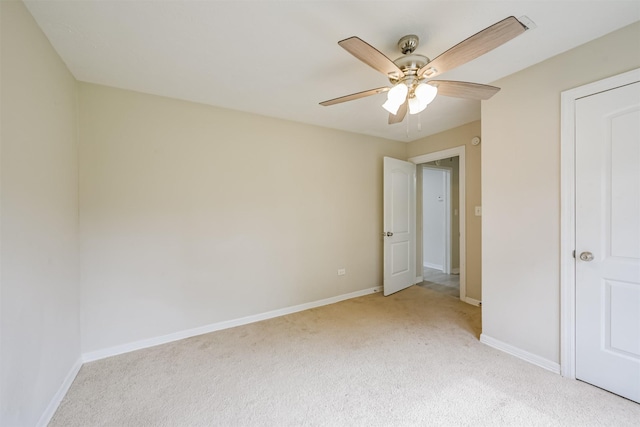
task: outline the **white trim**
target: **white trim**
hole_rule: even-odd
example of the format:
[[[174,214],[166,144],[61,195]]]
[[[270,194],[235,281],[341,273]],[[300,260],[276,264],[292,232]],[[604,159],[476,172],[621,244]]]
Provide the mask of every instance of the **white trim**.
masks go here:
[[[82,360],[78,359],[74,364],[68,373],[57,391],[52,398],[46,409],[45,409],[36,425],[38,427],[44,427],[48,425],[59,406],[62,400],[68,391],[82,366]]]
[[[508,344],[484,334],[481,334],[480,341],[485,344],[496,349],[504,352],[557,374],[560,374],[560,365],[557,363],[534,354]]]
[[[426,268],[434,269],[442,271],[444,266],[440,265],[427,262],[424,262],[423,267]]]
[[[459,265],[460,283],[460,299],[466,303],[466,208],[466,164],[465,151],[466,147],[464,145],[421,155],[410,158],[407,160],[416,164],[420,164],[452,157],[459,156],[459,221],[460,243]]]
[[[476,306],[481,306],[481,301],[469,297],[465,297],[465,298],[463,301],[469,304]]]
[[[575,342],[575,259],[573,255],[575,248],[575,108],[577,99],[640,81],[640,68],[625,73],[565,91],[561,93],[561,210],[560,275],[561,283],[560,287],[561,305],[560,350],[561,372],[564,377],[575,379],[575,359],[576,355]]]
[[[424,280],[423,276],[417,276],[415,279],[414,285],[415,284],[417,284],[423,282]]]
[[[275,310],[263,313],[211,324],[156,337],[85,353],[81,356],[84,363],[163,344],[212,332],[252,323],[282,316],[318,307],[331,304],[381,291],[382,287],[378,286],[312,302]]]

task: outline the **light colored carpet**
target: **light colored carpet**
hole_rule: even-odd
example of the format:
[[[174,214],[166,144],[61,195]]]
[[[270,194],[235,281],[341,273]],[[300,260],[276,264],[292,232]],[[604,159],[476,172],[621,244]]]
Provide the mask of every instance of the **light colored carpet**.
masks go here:
[[[637,426],[640,419],[640,405],[578,381],[569,380],[484,345],[478,341],[480,330],[480,309],[429,289],[415,286],[388,297],[375,294],[262,322],[204,335],[87,364],[83,367],[50,424],[56,426],[316,426],[513,425]]]

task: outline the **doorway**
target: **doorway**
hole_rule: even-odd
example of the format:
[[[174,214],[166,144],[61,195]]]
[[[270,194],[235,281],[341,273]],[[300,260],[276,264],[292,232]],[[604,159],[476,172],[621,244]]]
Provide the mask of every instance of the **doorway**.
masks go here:
[[[451,238],[448,250],[450,257],[448,270],[450,274],[443,273],[443,269],[432,269],[429,265],[425,268],[423,239],[424,223],[423,219],[418,221],[417,244],[417,264],[419,268],[417,283],[428,280],[442,286],[447,286],[451,289],[453,284],[457,285],[456,293],[462,301],[475,305],[479,305],[479,301],[468,299],[466,295],[466,272],[465,268],[466,260],[465,207],[465,146],[460,146],[411,158],[408,160],[418,166],[418,199],[417,206],[419,211],[416,218],[422,219],[423,190],[422,173],[424,168],[446,170],[448,164],[456,163],[458,171],[457,176],[451,175],[451,181],[457,183],[450,188],[457,187],[457,192],[450,196],[452,207],[449,213],[449,226]],[[431,277],[425,279],[425,274]]]
[[[456,297],[460,297],[459,264],[459,249],[458,192],[459,158],[455,156],[450,158],[432,161],[421,165],[421,193],[422,213],[420,217],[422,224],[422,269],[423,286],[432,287],[436,290]]]

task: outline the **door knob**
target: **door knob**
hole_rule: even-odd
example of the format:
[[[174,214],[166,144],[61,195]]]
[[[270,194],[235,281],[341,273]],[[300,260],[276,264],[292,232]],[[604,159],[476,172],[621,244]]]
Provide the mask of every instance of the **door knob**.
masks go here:
[[[388,232],[385,234],[389,237],[393,236],[393,232]]]
[[[587,251],[588,252],[582,252],[579,257],[582,261],[590,262],[591,261],[595,258],[594,257],[592,253]]]

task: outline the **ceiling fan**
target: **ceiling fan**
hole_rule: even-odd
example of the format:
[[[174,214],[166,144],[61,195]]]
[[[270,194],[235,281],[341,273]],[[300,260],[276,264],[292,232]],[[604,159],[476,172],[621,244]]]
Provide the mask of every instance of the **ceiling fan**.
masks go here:
[[[408,35],[401,38],[397,44],[404,56],[393,61],[375,48],[356,36],[338,42],[338,44],[354,56],[386,76],[392,85],[391,87],[381,87],[364,91],[321,102],[320,105],[328,106],[377,94],[387,92],[387,101],[382,105],[389,113],[389,124],[402,122],[407,113],[416,114],[424,110],[437,94],[454,97],[478,100],[487,100],[501,89],[487,85],[467,82],[430,79],[468,62],[498,47],[526,31],[527,27],[516,18],[511,16],[490,26],[459,43],[432,60],[425,56],[413,53],[418,46],[419,38],[414,35]]]

